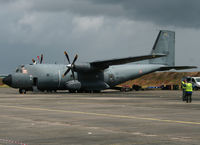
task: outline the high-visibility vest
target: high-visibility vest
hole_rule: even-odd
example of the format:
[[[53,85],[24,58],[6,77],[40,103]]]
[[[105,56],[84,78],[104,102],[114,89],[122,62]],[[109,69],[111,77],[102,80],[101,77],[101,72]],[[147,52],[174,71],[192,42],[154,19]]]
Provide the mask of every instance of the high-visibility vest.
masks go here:
[[[185,82],[184,81],[180,82],[182,83],[182,89],[183,89],[187,88],[185,86]]]
[[[186,90],[184,91],[188,92],[192,92],[192,90],[193,92],[192,83],[187,83],[185,84],[186,86]]]

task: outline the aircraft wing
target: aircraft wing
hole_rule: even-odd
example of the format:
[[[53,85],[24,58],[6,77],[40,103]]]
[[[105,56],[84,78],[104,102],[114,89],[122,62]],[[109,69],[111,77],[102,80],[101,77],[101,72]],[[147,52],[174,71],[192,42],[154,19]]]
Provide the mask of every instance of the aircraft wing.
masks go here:
[[[164,71],[173,69],[178,70],[190,69],[194,69],[198,67],[195,66],[168,66],[164,67],[161,67],[159,71]]]
[[[112,65],[116,65],[125,64],[127,63],[140,61],[145,60],[157,58],[167,56],[163,54],[153,54],[151,55],[146,55],[142,56],[130,57],[124,58],[114,59],[99,61],[95,61],[90,63],[91,65],[92,66],[96,68],[104,69]]]

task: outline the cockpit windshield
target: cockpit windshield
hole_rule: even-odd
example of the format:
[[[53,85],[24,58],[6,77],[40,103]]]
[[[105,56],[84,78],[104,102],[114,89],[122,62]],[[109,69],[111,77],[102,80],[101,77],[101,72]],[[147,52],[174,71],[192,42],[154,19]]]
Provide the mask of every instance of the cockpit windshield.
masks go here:
[[[19,67],[16,68],[16,73],[22,73],[22,69],[20,65]]]
[[[20,65],[22,66],[18,66],[16,69],[16,73],[27,73],[27,71],[24,66],[25,65]]]
[[[20,73],[18,72],[20,71],[18,67],[16,70],[16,73]]]

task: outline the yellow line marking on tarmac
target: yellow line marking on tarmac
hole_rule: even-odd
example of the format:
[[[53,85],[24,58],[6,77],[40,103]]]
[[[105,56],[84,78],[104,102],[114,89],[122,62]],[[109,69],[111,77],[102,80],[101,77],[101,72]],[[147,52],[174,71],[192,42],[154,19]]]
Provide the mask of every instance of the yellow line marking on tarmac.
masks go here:
[[[98,116],[107,117],[117,118],[132,119],[136,119],[141,120],[154,121],[165,122],[172,123],[185,124],[196,125],[200,125],[200,122],[183,121],[171,120],[159,119],[155,118],[151,118],[139,117],[133,116],[117,115],[112,114],[96,113],[87,112],[75,111],[59,110],[54,109],[53,111],[53,109],[37,108],[28,107],[16,106],[12,106],[0,105],[0,107],[10,108],[21,109],[27,110],[42,111],[54,112],[63,113],[65,113],[79,114],[88,115]]]

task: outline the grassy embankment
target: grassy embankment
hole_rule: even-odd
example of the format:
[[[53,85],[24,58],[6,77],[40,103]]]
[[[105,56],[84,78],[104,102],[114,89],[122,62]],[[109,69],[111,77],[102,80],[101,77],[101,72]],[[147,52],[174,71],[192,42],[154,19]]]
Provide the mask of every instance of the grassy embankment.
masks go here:
[[[7,85],[3,84],[2,79],[1,77],[0,79],[0,88],[3,87],[9,87]]]
[[[121,85],[127,85],[131,87],[134,84],[139,85],[143,87],[153,86],[170,85],[180,85],[181,83],[181,78],[187,76],[195,77],[200,76],[200,72],[158,72],[150,74],[149,74],[134,80],[131,80],[124,83]]]

